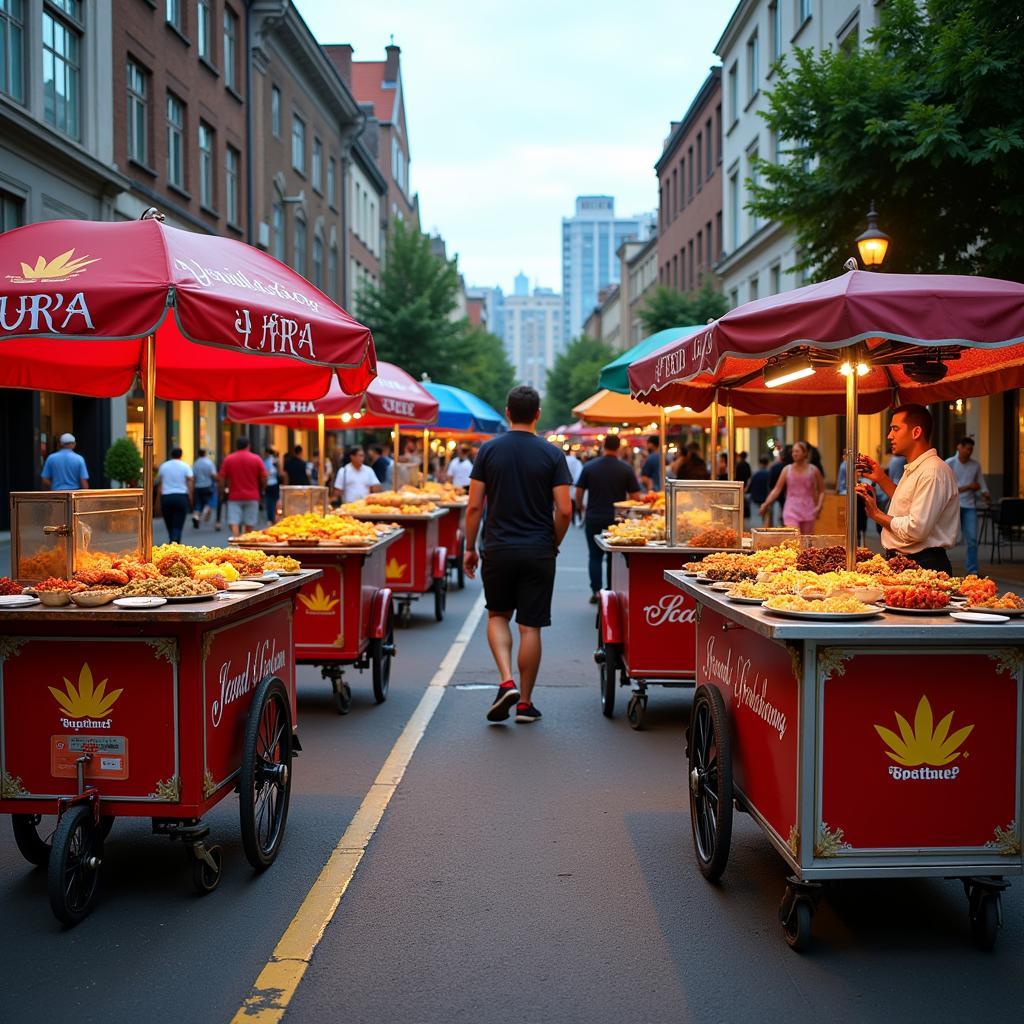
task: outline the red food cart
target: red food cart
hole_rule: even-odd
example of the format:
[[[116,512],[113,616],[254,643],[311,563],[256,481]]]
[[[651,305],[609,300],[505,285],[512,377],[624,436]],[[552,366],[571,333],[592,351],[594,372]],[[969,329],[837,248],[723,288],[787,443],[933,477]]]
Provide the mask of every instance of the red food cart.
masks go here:
[[[354,518],[362,521],[395,523],[403,530],[389,549],[385,569],[385,579],[398,607],[399,625],[407,626],[411,619],[411,604],[423,596],[432,596],[435,621],[442,621],[445,613],[447,592],[448,552],[439,539],[439,524],[449,511],[440,507],[427,512],[407,514],[395,514],[382,506],[381,513],[351,513]]]
[[[298,576],[269,583],[259,590],[139,610],[114,607],[0,609],[0,813],[11,814],[16,844],[29,862],[47,868],[50,905],[61,922],[74,925],[91,911],[96,897],[105,840],[116,817],[150,817],[154,832],[184,845],[196,888],[203,894],[218,886],[222,866],[221,847],[211,842],[203,816],[223,798],[238,792],[243,848],[255,870],[264,870],[275,860],[284,836],[290,796],[292,759],[300,749],[296,728],[293,616],[299,590],[322,575],[308,570]]]
[[[457,501],[439,503],[439,507],[447,511],[446,515],[439,520],[439,544],[444,547],[447,553],[447,571],[450,577],[453,573],[459,590],[465,587],[465,575],[464,568],[466,512],[469,499]]]

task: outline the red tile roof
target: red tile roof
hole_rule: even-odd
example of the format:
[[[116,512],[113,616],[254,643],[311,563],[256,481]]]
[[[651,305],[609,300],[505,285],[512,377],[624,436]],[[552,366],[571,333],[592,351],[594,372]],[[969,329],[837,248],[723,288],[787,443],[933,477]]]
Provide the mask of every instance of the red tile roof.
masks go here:
[[[385,61],[352,61],[352,72],[351,91],[359,103],[372,103],[375,116],[382,122],[389,122],[393,120],[396,92],[395,88],[383,88],[383,81],[386,65]]]

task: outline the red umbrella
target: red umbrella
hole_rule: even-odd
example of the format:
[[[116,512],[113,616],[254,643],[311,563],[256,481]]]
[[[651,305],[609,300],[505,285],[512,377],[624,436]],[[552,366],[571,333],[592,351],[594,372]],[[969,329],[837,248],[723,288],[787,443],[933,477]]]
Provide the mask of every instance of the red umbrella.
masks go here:
[[[927,403],[989,394],[1024,385],[1024,284],[977,277],[945,275],[905,275],[852,271],[840,277],[750,302],[734,309],[699,333],[659,348],[628,367],[632,394],[645,400],[706,408],[718,396],[744,411],[818,415],[845,412],[845,382],[834,370],[847,357],[837,351],[859,345],[855,358],[868,369],[858,380],[859,412],[876,412],[902,402]],[[794,370],[800,356],[808,360],[814,372],[779,387],[766,387],[762,366],[769,364],[769,380],[774,369],[791,359]]]
[[[375,376],[375,353],[370,332],[299,275],[271,257],[239,241],[167,228],[156,211],[149,211],[142,221],[130,222],[49,221],[0,234],[0,387],[34,388],[103,397],[125,394],[139,374],[145,395],[144,458],[144,556],[151,553],[154,397],[224,401],[259,398],[316,399],[327,391],[336,373],[345,391],[361,392]]]

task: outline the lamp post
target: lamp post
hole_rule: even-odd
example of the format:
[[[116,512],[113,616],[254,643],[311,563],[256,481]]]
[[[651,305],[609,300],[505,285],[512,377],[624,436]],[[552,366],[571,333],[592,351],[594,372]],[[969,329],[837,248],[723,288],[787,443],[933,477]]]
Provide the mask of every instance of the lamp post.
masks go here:
[[[891,238],[879,229],[877,223],[878,214],[872,199],[867,216],[868,225],[867,230],[855,239],[863,265],[868,268],[882,266]]]

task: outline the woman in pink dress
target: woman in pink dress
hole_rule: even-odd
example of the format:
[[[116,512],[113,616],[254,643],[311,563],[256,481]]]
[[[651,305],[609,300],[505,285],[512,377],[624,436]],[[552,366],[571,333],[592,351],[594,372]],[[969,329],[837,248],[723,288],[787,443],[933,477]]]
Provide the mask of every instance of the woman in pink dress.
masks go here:
[[[824,483],[820,471],[809,462],[809,446],[804,442],[796,442],[792,448],[792,464],[784,468],[775,486],[760,508],[762,518],[785,489],[783,521],[786,526],[797,526],[802,534],[813,533],[814,522],[821,511],[824,495]]]

